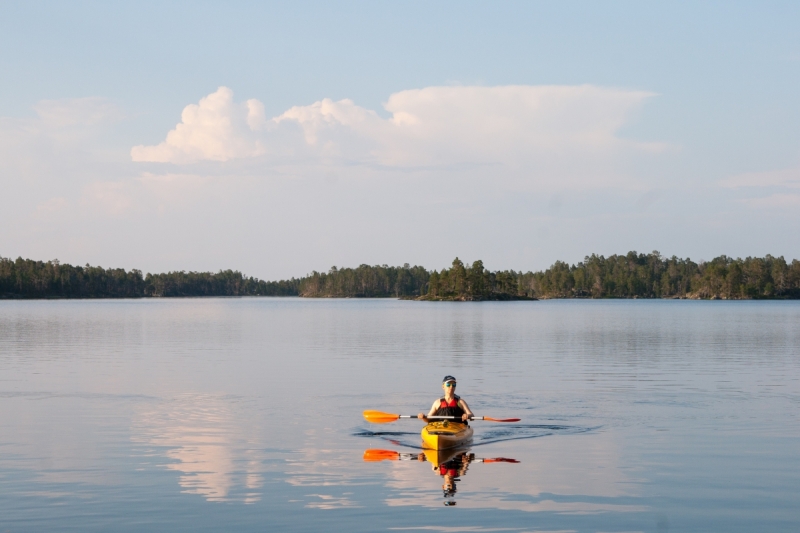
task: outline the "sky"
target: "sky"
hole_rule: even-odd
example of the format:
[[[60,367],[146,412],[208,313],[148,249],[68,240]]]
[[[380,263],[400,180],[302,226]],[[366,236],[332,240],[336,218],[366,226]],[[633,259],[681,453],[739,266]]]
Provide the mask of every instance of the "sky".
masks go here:
[[[151,271],[235,269],[268,280],[363,264],[418,265],[445,268],[457,256],[467,263],[481,258],[488,269],[540,270],[559,260],[575,263],[590,254],[623,254],[633,250],[706,261],[720,255],[800,257],[800,3],[796,2],[232,2],[2,2],[0,15],[0,255]]]

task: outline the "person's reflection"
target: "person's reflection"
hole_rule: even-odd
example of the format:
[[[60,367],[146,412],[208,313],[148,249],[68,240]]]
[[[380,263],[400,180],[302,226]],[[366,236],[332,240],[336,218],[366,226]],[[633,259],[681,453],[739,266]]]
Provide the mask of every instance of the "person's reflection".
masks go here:
[[[465,475],[468,469],[469,465],[476,456],[472,453],[468,453],[464,452],[454,457],[445,463],[442,463],[438,468],[434,467],[434,471],[438,470],[439,475],[442,477],[443,481],[442,489],[445,500],[444,504],[447,506],[456,505],[454,498],[457,491],[456,481],[460,481],[460,477]]]
[[[455,453],[427,452],[418,454],[418,460],[431,462],[432,470],[438,474],[442,479],[442,487],[445,506],[451,506],[456,505],[455,497],[457,490],[456,482],[461,481],[461,477],[467,473],[470,464],[475,458],[475,454],[464,451],[456,451]],[[432,457],[435,453],[436,457]]]

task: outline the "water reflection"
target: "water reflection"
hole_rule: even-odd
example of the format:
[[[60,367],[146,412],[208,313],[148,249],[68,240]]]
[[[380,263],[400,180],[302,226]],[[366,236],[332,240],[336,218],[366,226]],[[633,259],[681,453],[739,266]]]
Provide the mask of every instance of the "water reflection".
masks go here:
[[[158,466],[180,473],[178,481],[184,493],[200,495],[208,501],[216,502],[233,500],[251,504],[261,499],[260,489],[264,483],[262,467],[264,459],[259,445],[244,417],[237,414],[234,398],[203,395],[185,395],[140,412],[134,418],[132,432],[134,442],[151,446],[150,454],[157,456],[162,455],[171,461]]]
[[[638,504],[640,483],[625,466],[619,445],[609,433],[584,431],[550,432],[531,440],[531,444],[520,447],[518,438],[511,434],[506,436],[507,440],[490,439],[491,445],[481,445],[481,434],[468,452],[460,451],[451,456],[429,456],[436,453],[426,450],[403,453],[390,450],[369,450],[363,455],[366,462],[395,461],[394,465],[384,473],[385,483],[393,492],[384,502],[389,506],[439,506],[442,501],[431,498],[432,485],[428,469],[413,468],[405,461],[426,462],[440,479],[445,501],[458,501],[458,505],[469,508],[580,514],[592,514],[608,512],[626,513],[647,511],[648,507]],[[480,460],[480,456],[497,458],[512,457],[520,463],[509,465],[497,464],[489,468],[472,468],[476,462],[511,462],[499,460]],[[462,492],[459,482],[469,471],[469,490]],[[403,442],[376,435],[398,446],[403,446]]]
[[[293,451],[286,460],[285,482],[296,488],[312,491],[303,494],[304,508],[325,510],[363,507],[357,502],[353,490],[372,483],[372,479],[367,479],[354,469],[354,459],[351,455],[331,446],[331,441],[335,436],[332,427],[306,430],[306,445]]]
[[[412,460],[430,463],[432,471],[442,479],[442,488],[445,506],[452,506],[456,505],[457,482],[461,482],[461,477],[466,475],[470,464],[474,462],[481,463],[520,463],[515,459],[502,457],[492,458],[476,458],[475,454],[470,452],[470,448],[458,448],[449,450],[435,450],[425,449],[419,453],[402,453],[391,450],[375,449],[369,449],[364,452],[363,458],[365,462],[376,462],[390,460]]]

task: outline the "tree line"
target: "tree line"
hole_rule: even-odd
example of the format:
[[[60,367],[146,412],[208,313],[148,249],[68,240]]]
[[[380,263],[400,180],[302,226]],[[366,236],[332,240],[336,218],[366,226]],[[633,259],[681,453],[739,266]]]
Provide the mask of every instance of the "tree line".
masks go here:
[[[707,262],[663,256],[655,251],[647,255],[634,252],[606,257],[594,254],[573,265],[558,261],[543,272],[488,271],[480,260],[467,264],[456,258],[449,268],[429,271],[421,266],[362,265],[356,268],[332,268],[326,273],[314,272],[304,277],[278,281],[264,281],[230,270],[215,272],[173,272],[143,275],[141,271],[63,264],[55,260],[45,262],[19,258],[15,260],[0,258],[0,298],[119,298],[205,296],[393,297],[426,300],[499,300],[553,298],[664,298],[741,299],[800,298],[800,261],[771,256],[739,258],[721,256]]]
[[[424,292],[431,274],[424,268],[419,266],[412,267],[405,263],[402,267],[391,267],[386,265],[376,266],[364,265],[354,268],[342,268],[332,267],[328,273],[313,272],[309,275],[300,279],[298,295],[305,297],[398,297],[418,296]]]
[[[0,297],[11,298],[127,298],[195,296],[292,296],[298,294],[299,280],[295,279],[269,282],[246,276],[237,271],[227,270],[216,272],[173,272],[143,275],[141,271],[98,267],[87,265],[83,267],[63,264],[56,260],[45,262],[19,258],[15,260],[0,257]]]
[[[494,272],[486,270],[480,259],[467,266],[457,257],[450,268],[430,272],[423,267],[406,264],[400,267],[362,265],[355,269],[333,267],[326,273],[313,272],[300,280],[299,296],[306,297],[390,297],[425,300],[458,300],[462,301],[534,299],[534,296],[520,291],[518,275],[514,271]]]
[[[607,258],[592,254],[574,266],[558,261],[544,272],[519,274],[520,290],[545,298],[666,298],[733,299],[800,298],[800,261],[795,259],[789,263],[782,257],[766,256],[762,258],[752,257],[734,259],[723,255],[707,262],[698,262],[673,256],[668,259],[656,251],[649,254],[630,252],[625,255],[612,255]]]

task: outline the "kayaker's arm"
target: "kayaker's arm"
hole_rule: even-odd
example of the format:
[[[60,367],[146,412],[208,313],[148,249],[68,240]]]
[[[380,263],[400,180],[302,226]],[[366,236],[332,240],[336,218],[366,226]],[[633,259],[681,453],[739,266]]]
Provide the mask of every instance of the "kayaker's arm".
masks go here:
[[[459,403],[460,407],[464,410],[464,414],[462,416],[462,420],[465,421],[469,419],[473,416],[473,414],[467,404],[463,399],[459,399]]]
[[[417,417],[420,419],[426,420],[427,422],[428,417],[433,416],[437,410],[439,406],[439,400],[437,400],[433,402],[432,406],[427,415],[423,414],[424,413],[419,413]]]

